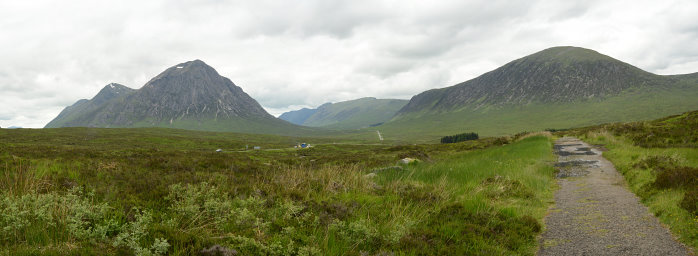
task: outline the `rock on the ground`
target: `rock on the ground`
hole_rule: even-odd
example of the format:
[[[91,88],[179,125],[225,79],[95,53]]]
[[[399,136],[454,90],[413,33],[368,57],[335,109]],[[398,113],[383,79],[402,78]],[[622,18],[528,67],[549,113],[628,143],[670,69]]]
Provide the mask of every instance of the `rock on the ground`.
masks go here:
[[[209,248],[205,248],[200,251],[200,255],[205,256],[233,256],[239,254],[236,250],[224,247],[216,244]]]
[[[400,160],[397,162],[400,164],[410,164],[418,161],[417,159],[409,158],[404,158]]]
[[[376,177],[378,175],[375,173],[369,173],[365,175],[364,176],[364,177],[369,179],[372,178]]]

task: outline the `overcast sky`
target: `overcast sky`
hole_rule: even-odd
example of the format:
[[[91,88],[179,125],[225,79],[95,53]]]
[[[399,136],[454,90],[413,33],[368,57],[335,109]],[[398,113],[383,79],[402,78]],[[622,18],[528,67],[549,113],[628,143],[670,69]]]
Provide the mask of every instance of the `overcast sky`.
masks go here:
[[[105,85],[115,82],[137,89],[166,68],[185,61],[201,59],[241,87],[272,114],[277,116],[285,111],[363,97],[407,99],[425,90],[449,86],[475,77],[518,58],[553,46],[568,45],[590,48],[648,71],[660,74],[698,73],[698,1],[556,1],[498,1],[494,0],[474,1],[335,1],[329,0],[279,1],[249,1],[189,0],[167,1],[100,1],[90,0],[22,1],[0,0],[0,126],[42,127],[67,106],[82,98],[91,98]]]

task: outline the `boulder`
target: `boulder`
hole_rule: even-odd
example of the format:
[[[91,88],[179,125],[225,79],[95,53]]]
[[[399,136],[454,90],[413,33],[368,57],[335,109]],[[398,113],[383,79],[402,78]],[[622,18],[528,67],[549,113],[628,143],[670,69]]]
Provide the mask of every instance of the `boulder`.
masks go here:
[[[403,164],[407,165],[409,164],[418,162],[418,160],[416,159],[411,158],[407,157],[409,158],[404,158],[398,161],[398,164]]]

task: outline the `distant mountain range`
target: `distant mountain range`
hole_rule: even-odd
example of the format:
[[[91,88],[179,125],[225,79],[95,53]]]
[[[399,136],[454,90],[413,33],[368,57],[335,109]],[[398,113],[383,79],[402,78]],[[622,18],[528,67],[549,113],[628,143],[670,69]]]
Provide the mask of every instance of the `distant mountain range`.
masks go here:
[[[142,88],[135,90],[122,85],[113,83],[106,86],[94,97],[90,100],[83,99],[66,108],[53,120],[47,124],[46,128],[83,126],[88,127],[167,127],[198,130],[261,133],[293,134],[306,132],[310,129],[294,125],[276,118],[266,112],[257,101],[252,98],[229,79],[219,75],[217,71],[200,60],[194,60],[170,67],[146,83]]]
[[[442,136],[465,132],[476,132],[483,136],[503,135],[526,131],[567,128],[614,122],[647,120],[698,109],[698,73],[666,76],[653,74],[589,49],[574,47],[553,47],[516,60],[478,77],[453,86],[425,91],[413,97],[409,101],[368,98],[324,104],[315,109],[303,109],[282,114],[278,119],[270,115],[252,98],[227,78],[219,75],[213,68],[198,60],[183,63],[170,67],[137,90],[113,83],[106,86],[93,98],[80,100],[64,109],[56,118],[46,125],[47,128],[76,126],[99,127],[167,127],[198,130],[295,135],[326,135],[352,136],[364,132],[374,140],[376,128],[388,140],[433,140]],[[333,133],[328,130],[355,130],[359,131]]]
[[[289,122],[295,124],[299,125],[303,125],[304,123],[307,119],[318,111],[318,108],[322,107],[322,105],[319,107],[314,109],[304,108],[303,108],[299,110],[295,110],[282,113],[278,118]],[[325,103],[328,104],[330,103]]]
[[[408,101],[396,99],[378,99],[369,97],[353,100],[335,103],[327,103],[320,106],[316,109],[312,109],[304,108],[299,110],[283,113],[279,118],[295,124],[314,127],[320,127],[343,130],[364,128],[379,125],[391,119]]]
[[[471,80],[449,87],[426,91],[415,96],[388,122],[380,128],[386,137],[403,135],[418,132],[422,135],[433,137],[467,131],[474,131],[486,135],[499,135],[550,128],[567,128],[611,122],[646,120],[698,109],[698,74],[663,76],[650,73],[592,50],[575,47],[553,47],[516,60]]]

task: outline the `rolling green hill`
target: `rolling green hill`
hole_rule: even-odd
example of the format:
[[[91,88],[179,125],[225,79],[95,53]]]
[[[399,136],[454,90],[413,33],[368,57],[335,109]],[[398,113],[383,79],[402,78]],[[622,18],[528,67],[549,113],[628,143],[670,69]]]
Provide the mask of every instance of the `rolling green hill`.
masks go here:
[[[317,112],[317,109],[315,109],[301,108],[303,109],[286,112],[280,115],[278,118],[289,122],[294,124],[301,125],[311,116],[316,112]]]
[[[315,127],[320,127],[341,130],[347,130],[363,128],[378,125],[391,119],[399,109],[403,107],[407,102],[407,100],[391,99],[378,99],[369,97],[353,100],[335,103],[326,103],[314,110],[303,109],[282,114],[279,118],[301,125]]]
[[[441,136],[468,131],[473,131],[486,136],[511,134],[523,131],[542,130],[548,128],[572,128],[610,122],[645,120],[698,109],[698,83],[695,74],[667,76],[656,75],[588,49],[573,47],[555,47],[521,58],[471,80],[449,87],[427,91],[413,97],[407,105],[401,109],[393,119],[380,127],[376,127],[386,138],[435,140]]]

